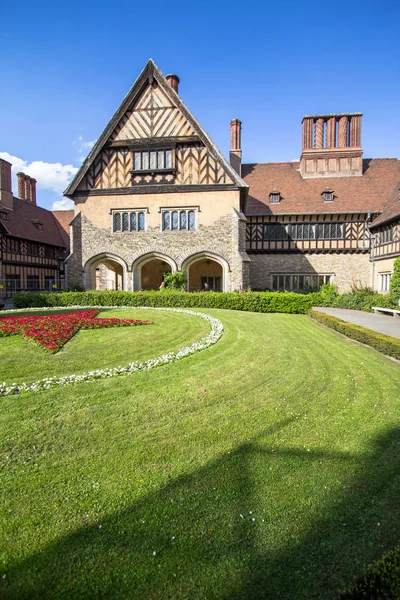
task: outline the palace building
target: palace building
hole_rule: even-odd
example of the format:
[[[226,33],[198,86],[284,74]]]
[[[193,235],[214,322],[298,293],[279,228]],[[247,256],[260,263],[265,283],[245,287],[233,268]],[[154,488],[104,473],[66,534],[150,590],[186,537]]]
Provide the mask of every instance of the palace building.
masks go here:
[[[343,292],[354,286],[370,286],[387,292],[395,258],[400,255],[400,161],[396,159],[365,159],[361,143],[361,113],[304,116],[302,124],[302,153],[299,162],[242,164],[241,123],[237,118],[230,122],[231,145],[229,163],[224,157],[178,95],[179,78],[175,75],[164,76],[150,59],[65,192],[75,203],[75,215],[71,225],[71,253],[67,261],[68,283],[90,289],[158,289],[165,273],[182,269],[186,272],[188,291],[203,290],[206,282],[215,291],[234,291],[248,288],[259,289],[306,291],[331,281]]]
[[[64,262],[69,253],[69,223],[73,217],[73,211],[49,211],[38,206],[36,202],[36,180],[23,173],[18,173],[18,197],[13,196],[11,172],[12,164],[0,158],[0,306],[8,298],[12,298],[18,291],[46,291],[61,290],[65,288],[65,277]]]

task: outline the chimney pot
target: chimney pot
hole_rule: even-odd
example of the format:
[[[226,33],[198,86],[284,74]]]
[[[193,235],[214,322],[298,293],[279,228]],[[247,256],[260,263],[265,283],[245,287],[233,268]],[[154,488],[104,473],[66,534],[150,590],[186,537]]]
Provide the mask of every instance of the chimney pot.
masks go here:
[[[166,79],[170,85],[174,90],[178,95],[178,88],[180,81],[179,77],[175,74],[168,74],[166,77]]]

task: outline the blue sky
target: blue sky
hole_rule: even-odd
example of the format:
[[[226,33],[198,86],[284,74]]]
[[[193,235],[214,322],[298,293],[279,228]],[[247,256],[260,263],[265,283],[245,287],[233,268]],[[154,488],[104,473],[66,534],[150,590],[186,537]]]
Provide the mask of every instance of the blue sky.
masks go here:
[[[0,46],[0,104],[1,108],[0,157],[14,156],[14,172],[22,169],[38,179],[38,203],[47,208],[62,199],[62,191],[92,143],[100,134],[149,58],[153,58],[164,74],[175,71],[181,79],[179,93],[186,104],[225,155],[229,153],[229,122],[234,117],[243,121],[242,145],[244,162],[286,161],[298,158],[301,151],[301,120],[304,114],[360,111],[364,113],[362,139],[365,157],[400,157],[400,0],[352,0],[342,1],[254,0],[238,3],[221,0],[193,2],[137,1],[96,2],[87,0],[58,3],[38,0],[34,2],[3,3],[1,11]]]

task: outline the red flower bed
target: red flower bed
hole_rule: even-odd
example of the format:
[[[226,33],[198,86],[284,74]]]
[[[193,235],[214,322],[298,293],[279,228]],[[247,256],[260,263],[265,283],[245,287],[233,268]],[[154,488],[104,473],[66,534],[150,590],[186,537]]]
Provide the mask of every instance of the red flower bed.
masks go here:
[[[140,320],[111,318],[95,318],[99,311],[97,310],[85,310],[72,313],[67,313],[44,316],[20,316],[0,317],[0,336],[17,335],[19,334],[35,342],[45,349],[52,353],[58,352],[68,340],[72,338],[80,329],[94,329],[120,326],[129,326],[149,324],[153,322]]]

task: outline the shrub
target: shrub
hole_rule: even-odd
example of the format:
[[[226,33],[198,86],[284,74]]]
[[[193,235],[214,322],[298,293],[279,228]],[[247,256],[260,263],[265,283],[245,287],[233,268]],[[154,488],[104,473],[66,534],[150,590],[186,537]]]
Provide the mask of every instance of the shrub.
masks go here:
[[[394,263],[394,267],[393,274],[391,279],[390,288],[391,294],[395,295],[400,298],[400,257],[399,257],[395,259]]]
[[[371,566],[366,574],[357,581],[355,585],[345,592],[340,595],[339,600],[398,600],[400,597],[400,545],[386,554],[381,560],[377,561]]]
[[[121,291],[99,291],[48,293],[19,293],[14,298],[14,308],[20,308],[62,306],[130,306],[219,308],[254,312],[305,313],[314,305],[321,305],[321,294],[312,294],[304,295],[291,292],[250,292],[246,293],[224,292],[208,292],[192,293],[167,289],[161,292],[157,291],[127,292]]]
[[[391,337],[386,335],[375,332],[355,324],[346,322],[338,318],[312,309],[310,313],[311,318],[328,327],[353,339],[372,347],[386,355],[391,356],[400,360],[400,339]]]
[[[164,277],[164,281],[166,286],[169,290],[184,290],[186,286],[186,282],[185,273],[184,269],[181,269],[175,272],[165,273]]]

